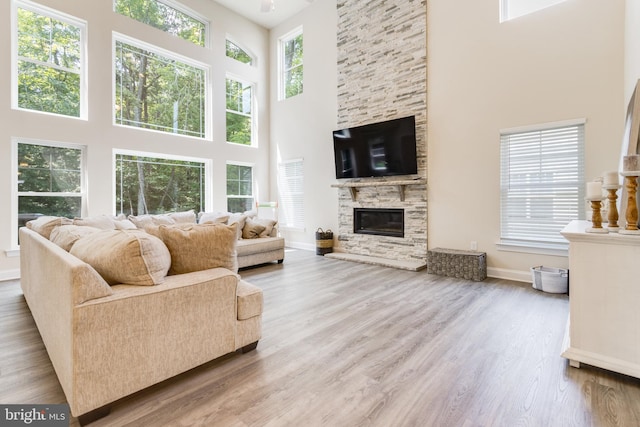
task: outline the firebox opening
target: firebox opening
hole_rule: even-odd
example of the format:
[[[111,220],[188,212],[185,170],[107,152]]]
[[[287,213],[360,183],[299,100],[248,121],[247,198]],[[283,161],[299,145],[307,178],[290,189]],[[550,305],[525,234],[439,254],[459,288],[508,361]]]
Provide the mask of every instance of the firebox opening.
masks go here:
[[[367,234],[397,237],[404,237],[404,209],[390,209],[368,208],[354,208],[354,233],[361,234]]]

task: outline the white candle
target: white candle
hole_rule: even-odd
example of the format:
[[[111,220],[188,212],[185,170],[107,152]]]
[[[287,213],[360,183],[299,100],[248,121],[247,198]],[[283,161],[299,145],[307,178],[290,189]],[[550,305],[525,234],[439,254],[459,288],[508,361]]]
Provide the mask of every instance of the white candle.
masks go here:
[[[619,185],[619,175],[617,171],[613,171],[611,172],[605,172],[604,175],[604,185],[606,186],[610,186]]]
[[[592,199],[601,198],[602,196],[602,183],[598,181],[595,181],[591,182],[587,182],[587,199]]]
[[[623,161],[623,171],[626,172],[636,171],[640,170],[640,155],[635,154],[637,155],[632,155],[624,156]]]

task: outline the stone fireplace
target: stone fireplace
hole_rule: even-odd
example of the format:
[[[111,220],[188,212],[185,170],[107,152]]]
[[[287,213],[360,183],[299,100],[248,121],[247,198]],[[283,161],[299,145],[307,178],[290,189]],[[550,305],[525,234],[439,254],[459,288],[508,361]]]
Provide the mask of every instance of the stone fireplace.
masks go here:
[[[335,251],[358,258],[354,260],[392,266],[410,265],[409,269],[424,268],[427,258],[427,61],[426,0],[382,0],[374,2],[358,2],[338,0],[338,60],[338,129],[413,115],[415,116],[418,168],[416,176],[373,178],[340,181],[333,186],[338,187],[339,231]],[[401,210],[403,214],[403,236],[354,232],[355,209]]]

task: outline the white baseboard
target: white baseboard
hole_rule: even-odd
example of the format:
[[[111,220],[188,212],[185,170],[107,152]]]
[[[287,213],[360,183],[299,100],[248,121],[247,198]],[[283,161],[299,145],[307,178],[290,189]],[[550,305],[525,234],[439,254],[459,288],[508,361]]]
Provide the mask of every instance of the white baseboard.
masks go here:
[[[15,280],[20,278],[20,272],[19,268],[14,270],[8,270],[0,271],[0,281]]]
[[[528,283],[532,283],[532,277],[530,271],[524,271],[507,269],[491,267],[487,267],[487,276],[490,277],[500,279],[510,280]]]
[[[302,242],[291,242],[287,241],[285,246],[293,249],[297,249],[311,251],[315,251],[316,248],[315,245]]]

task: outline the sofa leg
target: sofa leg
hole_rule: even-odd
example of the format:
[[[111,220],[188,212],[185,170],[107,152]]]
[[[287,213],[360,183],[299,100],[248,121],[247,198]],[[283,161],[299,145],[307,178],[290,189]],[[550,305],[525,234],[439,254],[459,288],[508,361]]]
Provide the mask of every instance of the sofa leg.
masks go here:
[[[277,260],[278,265],[279,264],[282,264],[284,260],[285,259],[281,259]]]
[[[89,412],[81,415],[78,417],[78,421],[81,426],[84,426],[104,417],[109,415],[111,407],[107,405]]]
[[[257,340],[256,342],[249,344],[241,348],[241,351],[243,354],[254,350],[257,348],[258,342]]]

